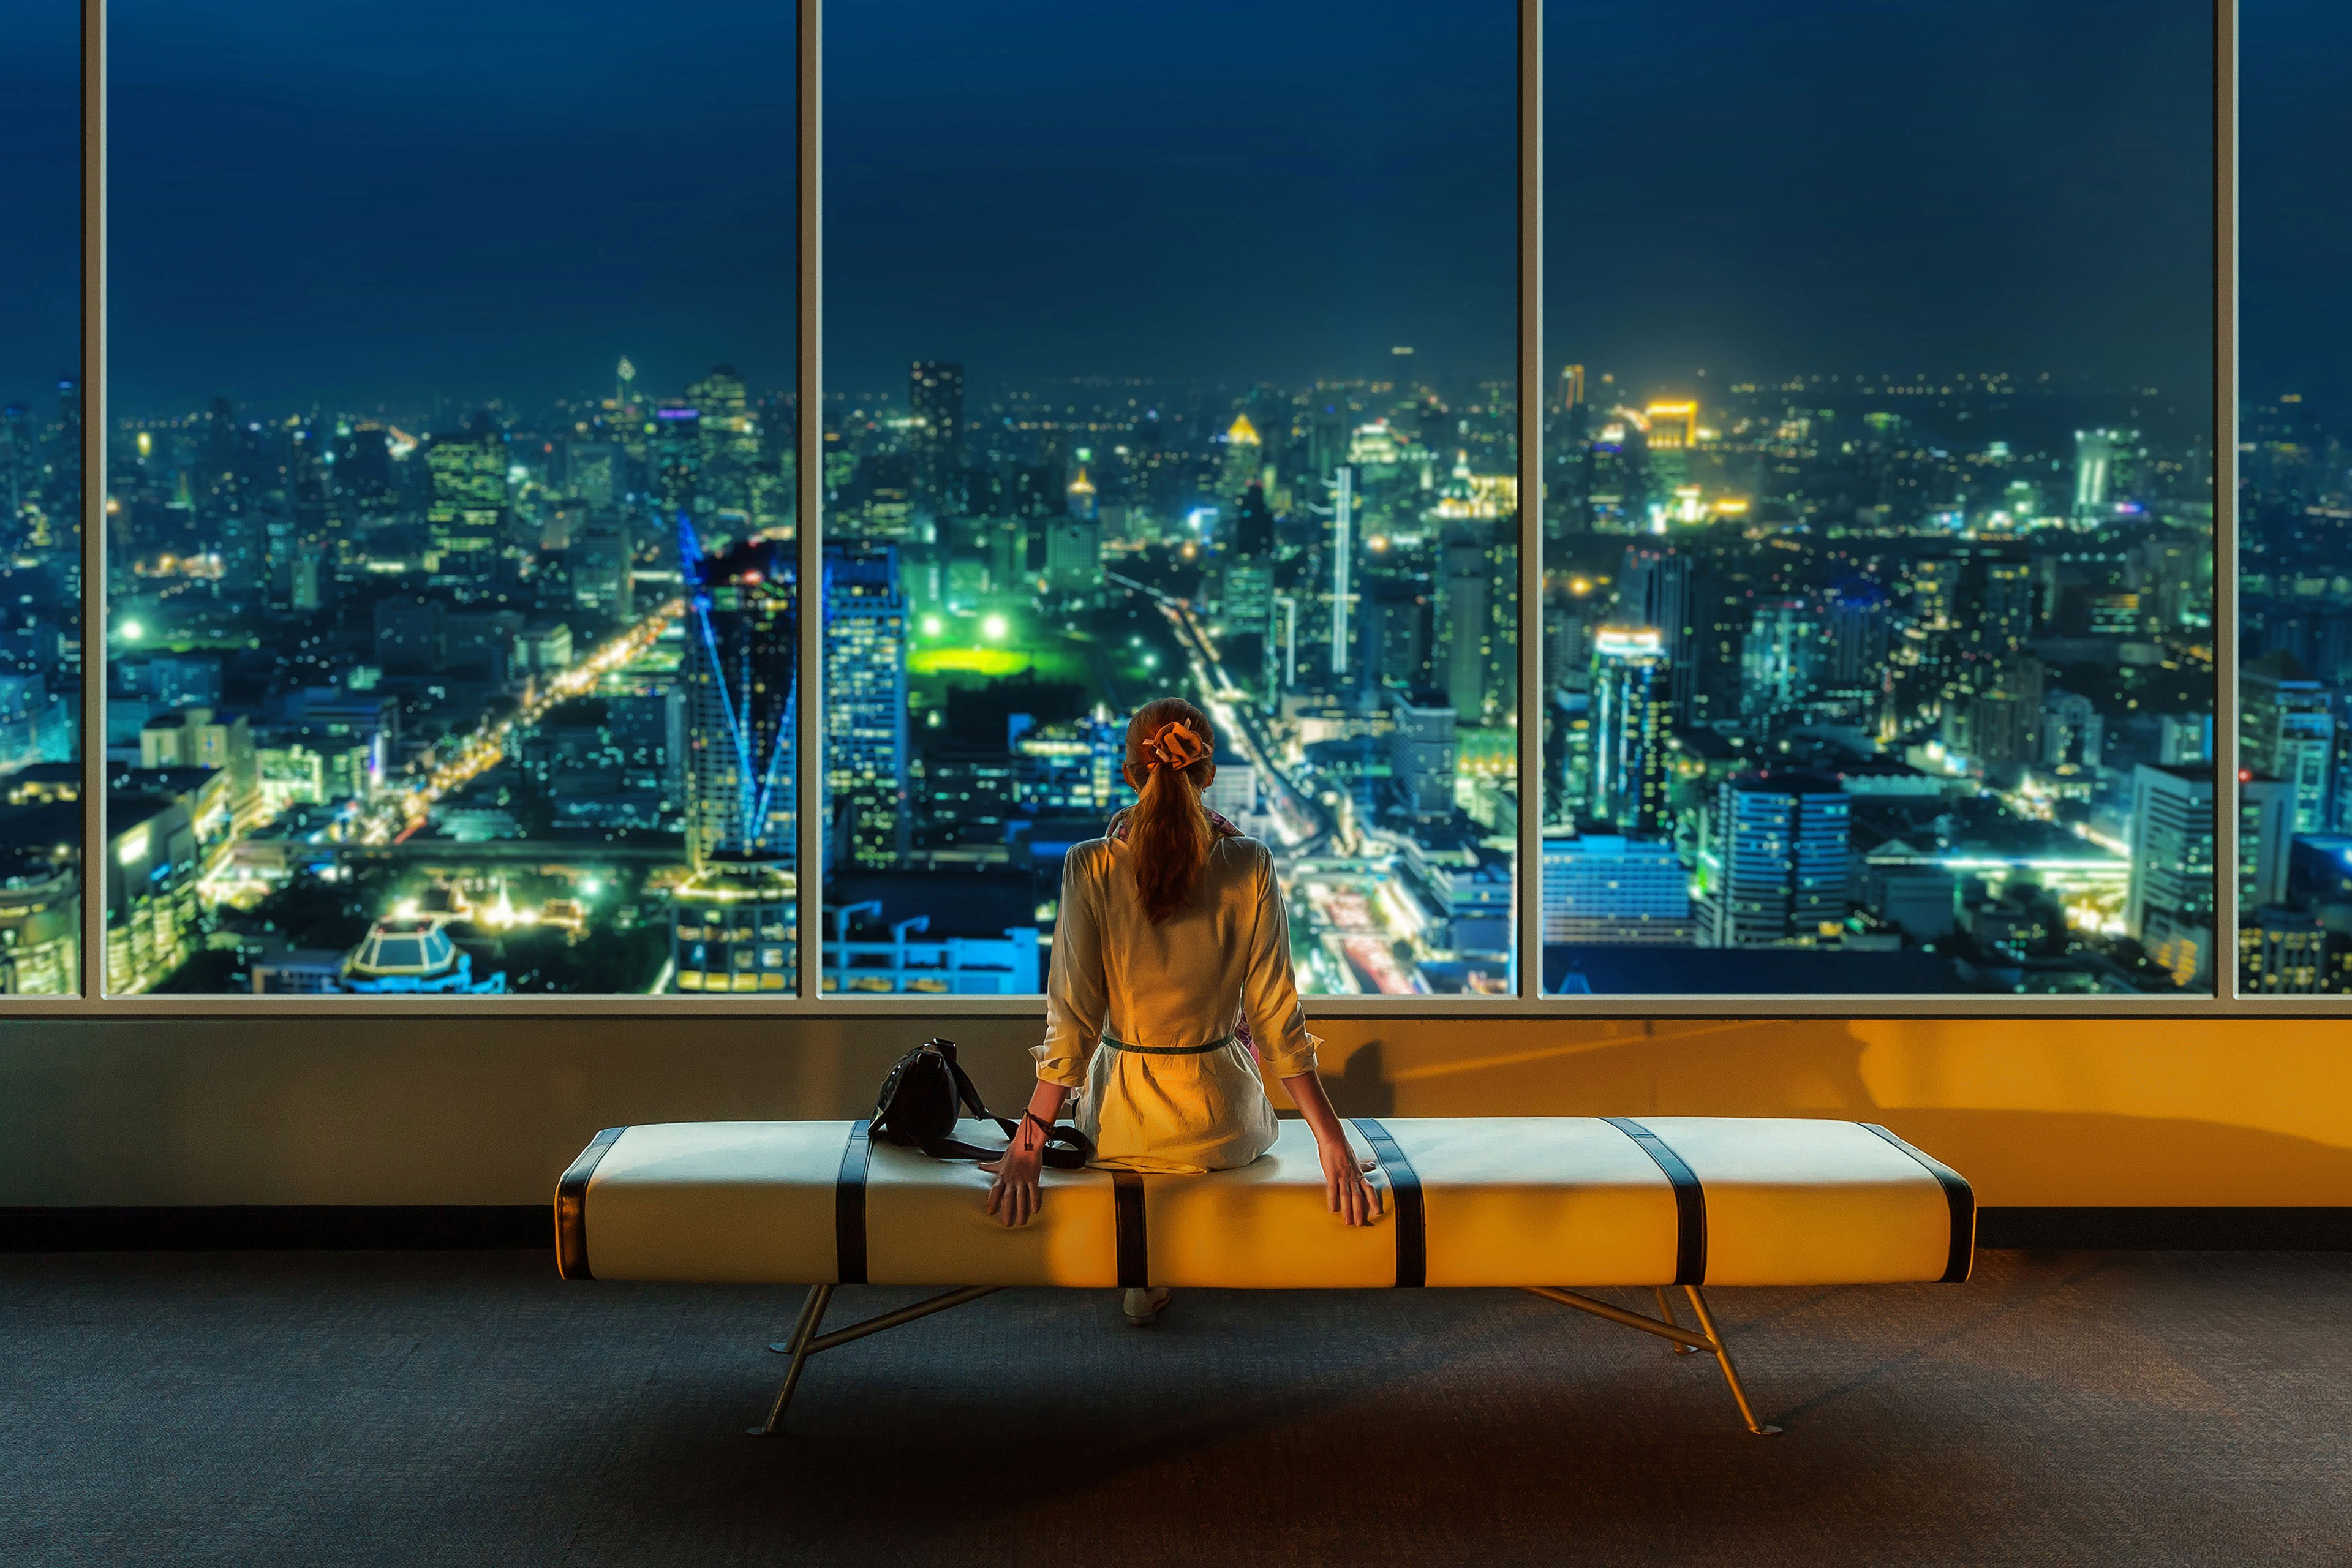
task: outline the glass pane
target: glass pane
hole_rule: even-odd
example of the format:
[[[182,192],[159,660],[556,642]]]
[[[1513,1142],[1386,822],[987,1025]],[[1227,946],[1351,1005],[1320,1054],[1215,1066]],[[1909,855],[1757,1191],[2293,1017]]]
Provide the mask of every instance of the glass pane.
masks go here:
[[[81,620],[80,174],[79,8],[69,0],[19,0],[0,16],[0,994],[68,994],[80,989],[82,914]]]
[[[1009,6],[835,5],[827,10],[826,988],[852,994],[1036,992],[1046,966],[1065,854],[1134,796],[1119,774],[1128,717],[1163,694],[1201,703],[1219,733],[1209,805],[1275,849],[1302,988],[1335,994],[1504,992],[1512,984],[1515,703],[1514,6],[1214,0],[1167,13],[1033,0]]]
[[[2243,11],[2241,151],[2242,358],[2240,564],[2240,873],[2237,890],[2241,989],[2255,994],[2340,994],[2352,989],[2352,730],[2345,697],[2352,677],[2352,307],[2343,297],[2343,258],[2352,251],[2352,185],[2341,153],[2352,135],[2352,113],[2338,86],[2352,62],[2352,14],[2312,0],[2273,0]]]
[[[2207,990],[2213,983],[2211,713],[2211,5],[2194,0],[2116,7],[1993,0],[1951,16],[1852,0],[1803,0],[1770,10],[1550,6],[1548,28],[1544,984],[1566,994],[2123,994]]]
[[[793,23],[792,9],[709,0],[647,12],[605,0],[409,6],[391,26],[380,9],[352,2],[113,0],[113,416],[110,482],[110,990],[275,994],[760,993],[791,989],[795,946],[790,732],[793,686]]]

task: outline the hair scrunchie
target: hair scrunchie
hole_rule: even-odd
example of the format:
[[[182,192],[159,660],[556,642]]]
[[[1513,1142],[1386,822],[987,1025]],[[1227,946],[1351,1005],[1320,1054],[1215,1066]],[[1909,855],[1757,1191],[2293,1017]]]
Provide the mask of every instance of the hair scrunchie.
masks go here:
[[[1146,743],[1145,750],[1150,759],[1147,772],[1164,765],[1180,772],[1211,756],[1209,744],[1181,720],[1166,725]]]

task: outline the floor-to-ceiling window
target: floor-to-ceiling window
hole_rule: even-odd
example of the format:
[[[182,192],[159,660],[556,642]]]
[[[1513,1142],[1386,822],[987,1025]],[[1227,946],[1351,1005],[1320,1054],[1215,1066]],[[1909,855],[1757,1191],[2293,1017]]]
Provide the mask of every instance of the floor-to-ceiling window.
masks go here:
[[[2214,986],[2212,6],[2199,0],[1911,7],[1803,0],[1780,8],[1547,6],[1543,931],[1545,989],[1581,994],[2106,994],[2207,991]]]
[[[1124,8],[1030,0],[1008,7],[836,3],[825,12],[824,988],[850,994],[1035,993],[1048,958],[1065,853],[1133,796],[1118,776],[1128,716],[1163,694],[1201,704],[1218,730],[1210,805],[1274,847],[1304,990],[1394,996],[1507,992],[1513,984],[1517,812],[1516,6],[1490,0],[1443,11],[1387,1]]]
[[[21,0],[0,11],[0,994],[67,995],[79,989],[84,893],[81,638],[82,439],[80,7],[70,0]]]
[[[111,342],[107,607],[108,991],[405,995],[790,990],[796,963],[792,847],[794,35],[791,10],[707,0],[651,10],[606,3],[408,5],[112,0],[110,14]]]
[[[2352,118],[2340,86],[2352,59],[2352,22],[2342,7],[2300,0],[2265,0],[2244,9],[2242,37],[2242,299],[2238,577],[2238,975],[2246,994],[2336,994],[2352,988],[2352,730],[2344,702],[2352,673],[2352,301],[2346,297],[2347,257],[2352,257]]]

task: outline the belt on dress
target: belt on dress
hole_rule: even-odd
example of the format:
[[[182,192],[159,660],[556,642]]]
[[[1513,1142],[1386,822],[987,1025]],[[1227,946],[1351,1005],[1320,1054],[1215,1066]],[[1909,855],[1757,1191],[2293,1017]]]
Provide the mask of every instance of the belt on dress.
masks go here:
[[[1143,1047],[1123,1043],[1107,1032],[1100,1037],[1100,1044],[1119,1051],[1134,1054],[1166,1056],[1181,1056],[1209,1054],[1236,1042],[1237,1036],[1231,1034],[1205,1044],[1181,1047]]]

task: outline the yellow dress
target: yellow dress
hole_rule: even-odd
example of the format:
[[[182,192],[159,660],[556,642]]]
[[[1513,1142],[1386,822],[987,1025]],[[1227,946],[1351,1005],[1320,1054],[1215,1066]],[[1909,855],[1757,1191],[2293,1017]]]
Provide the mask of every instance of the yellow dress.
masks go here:
[[[1244,1020],[1277,1079],[1314,1071],[1317,1042],[1306,1030],[1292,965],[1286,921],[1268,848],[1259,841],[1235,836],[1215,839],[1199,885],[1189,905],[1155,927],[1143,912],[1125,840],[1105,837],[1075,846],[1066,858],[1048,982],[1046,1037],[1034,1052],[1039,1079],[1081,1090],[1076,1121],[1097,1145],[1098,1166],[1150,1172],[1189,1173],[1245,1166],[1273,1145],[1277,1125],[1255,1061],[1234,1034]]]

